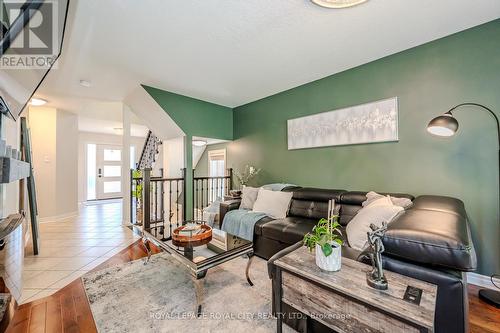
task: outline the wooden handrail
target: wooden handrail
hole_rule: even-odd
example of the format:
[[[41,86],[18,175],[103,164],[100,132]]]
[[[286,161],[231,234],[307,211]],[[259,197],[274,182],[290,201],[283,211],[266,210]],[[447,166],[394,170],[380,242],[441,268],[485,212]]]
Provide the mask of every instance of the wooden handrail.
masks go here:
[[[230,179],[230,176],[217,176],[215,177],[194,177],[193,180],[197,180],[214,179]]]
[[[150,181],[153,182],[171,181],[181,181],[185,179],[183,178],[163,178],[159,177],[159,178],[154,177],[156,178],[151,178]]]
[[[141,155],[137,164],[136,167],[137,169],[141,164],[143,159],[146,153],[146,149],[151,135],[152,135],[152,131],[150,130],[149,130],[143,146],[141,153]]]
[[[154,182],[167,181],[180,181],[185,179],[183,178],[169,178],[155,177],[151,177],[150,180],[151,182],[156,181]],[[141,177],[133,177],[132,180],[143,180],[143,178]]]

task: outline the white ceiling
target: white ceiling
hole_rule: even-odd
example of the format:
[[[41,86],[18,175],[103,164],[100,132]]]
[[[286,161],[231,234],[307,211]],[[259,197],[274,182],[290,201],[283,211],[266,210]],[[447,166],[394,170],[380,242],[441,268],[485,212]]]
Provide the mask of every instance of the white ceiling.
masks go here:
[[[51,100],[58,100],[61,96],[116,101],[121,101],[141,83],[228,106],[235,107],[433,40],[500,17],[500,0],[371,0],[359,6],[338,10],[319,7],[306,0],[255,0],[239,1],[217,0],[78,0],[71,3],[68,29],[59,68],[50,73],[40,92]],[[89,89],[79,85],[81,79],[92,81],[92,85]]]
[[[124,106],[122,102],[117,102],[105,101],[87,98],[80,98],[61,96],[56,97],[41,93],[37,93],[37,97],[43,98],[49,102],[44,106],[52,107],[78,115],[78,127],[80,131],[98,133],[118,135],[122,135],[122,131],[116,129],[123,127],[122,119]],[[143,120],[138,117],[133,113],[131,113],[131,136],[146,137],[149,128],[144,124]]]
[[[123,126],[121,121],[104,120],[100,120],[95,118],[90,118],[79,116],[78,119],[78,127],[79,131],[87,132],[108,134],[115,135],[123,135]],[[147,126],[135,124],[131,124],[131,136],[136,137],[146,137],[149,130]]]

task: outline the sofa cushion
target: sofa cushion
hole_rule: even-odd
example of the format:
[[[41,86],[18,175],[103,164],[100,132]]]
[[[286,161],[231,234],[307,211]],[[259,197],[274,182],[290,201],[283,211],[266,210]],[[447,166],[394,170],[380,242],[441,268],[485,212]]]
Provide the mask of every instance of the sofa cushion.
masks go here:
[[[262,229],[262,236],[266,238],[271,239],[285,243],[292,244],[301,241],[306,233],[310,232],[317,223],[319,221],[316,219],[310,219],[299,217],[286,217],[288,218],[274,220],[267,223],[263,224]]]
[[[331,199],[336,199],[334,200],[339,201],[342,193],[347,192],[344,190],[334,189],[330,189],[310,188],[305,187],[301,188],[292,188],[293,194],[293,199],[301,200],[318,201],[322,201],[327,202]],[[287,188],[283,191],[289,191]]]
[[[274,220],[274,219],[268,216],[265,216],[255,224],[254,229],[254,234],[260,236],[262,236],[262,229],[264,225],[265,224],[269,222]]]
[[[340,216],[339,223],[343,226],[347,226],[348,224],[352,219],[358,212],[362,207],[363,206],[358,205],[346,204],[341,204],[340,212]]]
[[[260,228],[261,236],[270,239],[282,242],[288,244],[292,244],[303,240],[305,234],[312,231],[313,227],[318,223],[318,219],[310,219],[298,217],[288,217],[284,219],[273,220],[265,223],[261,223],[259,227]],[[345,228],[341,226],[340,230],[342,234],[342,238],[346,240],[345,233]]]
[[[294,190],[289,212],[289,216],[300,217],[315,219],[326,218],[328,210],[328,201],[333,198],[336,202],[340,201],[340,195],[346,191],[342,190],[316,189],[314,188],[300,188]]]
[[[474,271],[477,265],[475,252],[471,237],[463,202],[454,198],[438,196],[421,196],[414,200],[414,206],[399,218],[389,225],[383,240],[386,253],[397,257],[424,264],[441,266],[463,271]]]

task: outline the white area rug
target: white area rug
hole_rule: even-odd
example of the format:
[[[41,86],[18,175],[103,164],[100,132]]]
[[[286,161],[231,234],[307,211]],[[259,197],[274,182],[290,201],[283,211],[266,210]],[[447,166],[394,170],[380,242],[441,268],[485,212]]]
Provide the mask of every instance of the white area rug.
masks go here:
[[[202,315],[197,319],[195,310],[196,304],[195,286],[188,269],[166,252],[153,256],[147,265],[143,265],[145,258],[96,272],[86,274],[83,278],[85,288],[96,324],[99,332],[272,332],[276,332],[276,321],[271,315],[271,282],[267,275],[266,261],[256,257],[253,261],[250,273],[254,286],[252,287],[247,284],[245,276],[246,258],[237,258],[209,270],[204,280],[204,289]]]

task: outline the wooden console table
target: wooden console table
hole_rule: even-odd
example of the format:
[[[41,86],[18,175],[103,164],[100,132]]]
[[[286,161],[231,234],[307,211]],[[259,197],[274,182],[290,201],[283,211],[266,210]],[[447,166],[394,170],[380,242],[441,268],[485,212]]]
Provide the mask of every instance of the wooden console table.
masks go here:
[[[393,272],[385,271],[389,286],[388,290],[382,291],[376,290],[368,286],[366,282],[366,272],[371,270],[371,266],[346,258],[342,258],[342,269],[338,272],[326,272],[321,270],[316,266],[314,253],[310,253],[306,248],[302,247],[275,261],[277,268],[276,278],[279,286],[275,291],[276,308],[278,323],[278,332],[281,332],[283,320],[282,303],[287,304],[311,318],[318,321],[337,332],[434,332],[434,317],[437,289],[435,285],[401,275]],[[416,287],[423,290],[419,306],[402,298],[408,286]]]

